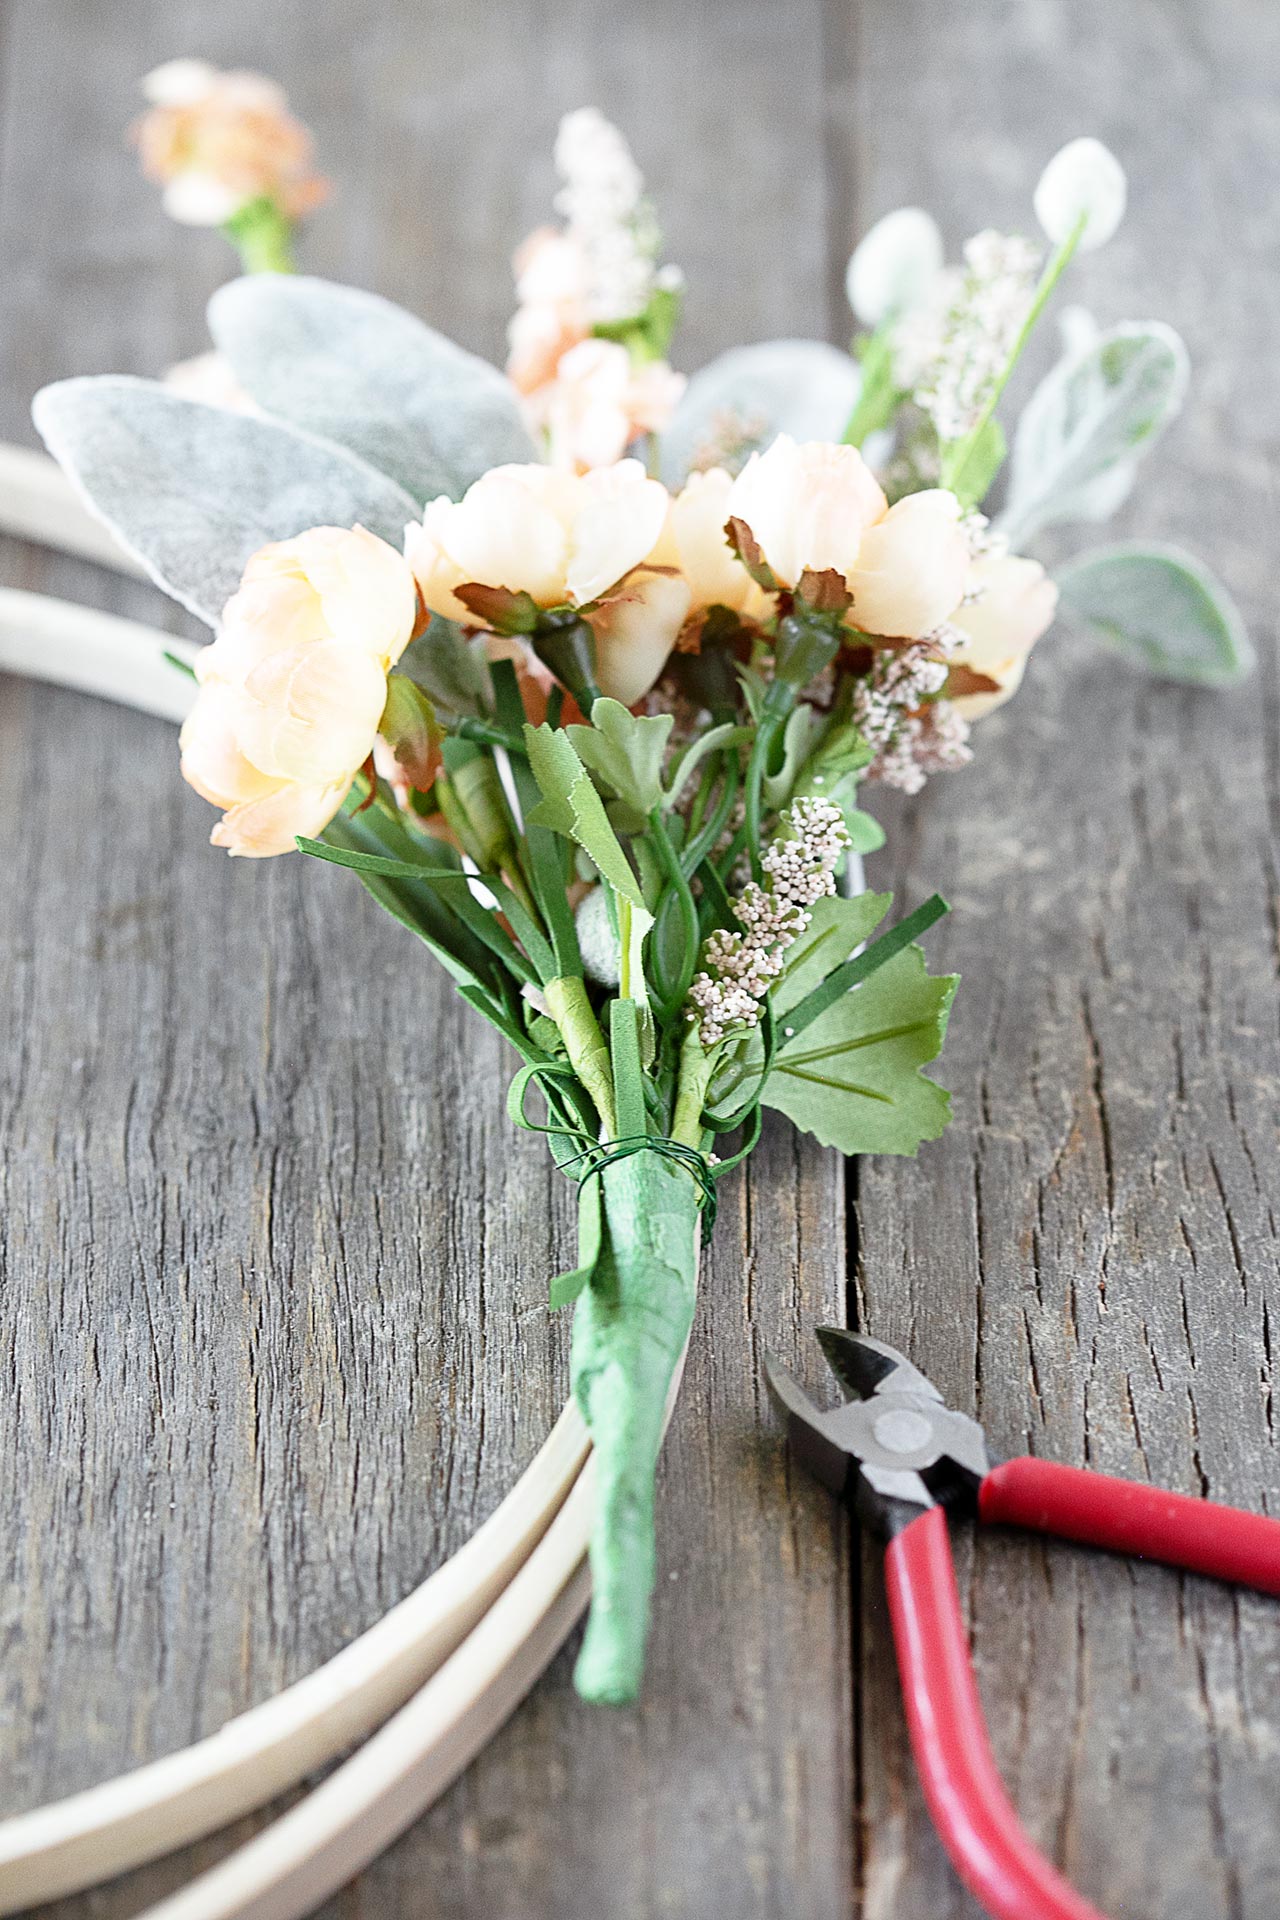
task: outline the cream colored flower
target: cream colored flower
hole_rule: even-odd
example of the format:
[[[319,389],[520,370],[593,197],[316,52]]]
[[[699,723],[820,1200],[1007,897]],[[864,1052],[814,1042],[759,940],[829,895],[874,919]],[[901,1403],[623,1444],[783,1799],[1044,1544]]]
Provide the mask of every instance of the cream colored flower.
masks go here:
[[[671,500],[661,537],[649,557],[649,565],[676,568],[690,587],[690,613],[701,613],[716,604],[750,618],[761,619],[771,610],[772,600],[753,580],[730,545],[725,531],[729,516],[733,478],[724,468],[712,468],[691,474],[682,491]]]
[[[546,433],[548,456],[553,465],[581,472],[615,463],[639,437],[665,428],[685,388],[685,379],[660,360],[637,367],[621,343],[591,337],[571,347],[559,359],[552,377],[528,396],[526,412],[533,429]]]
[[[252,556],[239,590],[228,603],[217,639],[196,658],[200,691],[180,737],[183,775],[202,796],[226,810],[211,839],[236,854],[261,857],[289,850],[298,834],[314,836],[331,820],[372,748],[386,698],[386,676],[413,634],[418,601],[410,569],[394,549],[362,529],[317,528]]]
[[[602,693],[632,707],[657,681],[671,653],[691,608],[690,586],[680,577],[641,570],[632,576],[624,588],[589,617],[596,641],[598,685]]]
[[[864,631],[883,636],[917,638],[931,631],[952,615],[962,597],[969,568],[968,546],[959,525],[960,507],[954,494],[940,489],[909,495],[887,510],[883,518],[863,532],[855,565],[845,573],[853,599],[849,620]]]
[[[155,69],[142,84],[151,105],[132,130],[146,175],[164,185],[166,211],[184,225],[221,226],[250,201],[269,198],[287,219],[297,220],[327,197],[328,185],[312,171],[312,144],[308,130],[289,114],[285,95],[277,85],[259,74],[239,71],[223,72],[200,60],[179,59]]]
[[[1054,620],[1059,590],[1039,563],[996,548],[973,562],[968,587],[977,596],[952,615],[951,624],[966,636],[965,643],[950,655],[950,666],[966,668],[998,683],[998,691],[951,695],[953,706],[971,722],[990,713],[1011,697],[1020,683],[1031,648]]]
[[[764,454],[753,454],[733,484],[729,497],[729,514],[745,523],[780,585],[794,588],[805,571],[834,570],[846,578],[856,563],[863,533],[885,515],[887,502],[878,483],[856,448],[825,442],[797,443],[786,434],[778,436]]]
[[[960,505],[953,495],[938,489],[907,497],[891,508],[861,455],[852,447],[827,443],[798,444],[781,435],[764,455],[754,455],[733,484],[728,500],[729,514],[746,525],[775,577],[786,587],[795,587],[805,572],[837,572],[853,597],[850,623],[871,634],[894,638],[918,638],[943,622],[960,602],[968,567],[968,547],[959,525]]]
[[[429,610],[469,625],[480,624],[454,591],[469,582],[526,593],[543,609],[566,604],[583,606],[602,597],[638,565],[652,549],[665,517],[668,495],[659,482],[648,479],[640,462],[629,460],[579,475],[536,465],[511,465],[494,468],[474,483],[458,503],[442,497],[427,505],[421,525],[407,529],[406,554]]]

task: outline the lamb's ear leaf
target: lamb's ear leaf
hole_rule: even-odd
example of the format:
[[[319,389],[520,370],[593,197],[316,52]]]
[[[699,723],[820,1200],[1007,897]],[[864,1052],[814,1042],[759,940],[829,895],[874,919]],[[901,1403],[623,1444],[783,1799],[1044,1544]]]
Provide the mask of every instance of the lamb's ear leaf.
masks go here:
[[[516,390],[495,367],[465,351],[409,313],[376,295],[311,277],[257,274],[224,285],[209,303],[209,324],[215,341],[249,394],[267,413],[348,448],[405,487],[420,504],[442,493],[458,497],[474,479],[494,465],[536,461],[539,455],[522,420]]]
[[[1066,355],[1033,392],[1019,419],[1014,437],[1007,501],[997,526],[1016,547],[1045,527],[1059,523],[1105,520],[1129,494],[1137,464],[1181,407],[1188,381],[1188,356],[1179,335],[1162,322],[1120,324]]]
[[[1056,573],[1064,607],[1084,622],[1103,643],[1133,659],[1157,677],[1209,687],[1225,687],[1245,679],[1254,666],[1255,654],[1237,607],[1223,584],[1198,559],[1172,546],[1125,543],[1085,552]]]
[[[801,440],[841,440],[862,386],[860,369],[851,356],[822,341],[790,339],[760,343],[727,351],[691,377],[682,400],[662,438],[662,477],[671,488],[682,484],[695,460],[710,446],[724,444],[720,463],[736,470],[752,450],[767,447],[780,432]]]
[[[360,524],[399,548],[416,504],[399,486],[348,452],[281,424],[216,408],[175,395],[158,383],[121,376],[73,378],[45,388],[34,399],[33,418],[47,445],[99,517],[167,593],[214,626],[255,550],[315,526]]]

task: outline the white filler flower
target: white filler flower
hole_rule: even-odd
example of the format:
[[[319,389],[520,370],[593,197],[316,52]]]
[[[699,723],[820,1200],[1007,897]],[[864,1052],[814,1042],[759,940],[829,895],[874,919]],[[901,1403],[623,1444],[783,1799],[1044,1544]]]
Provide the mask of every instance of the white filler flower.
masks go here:
[[[932,217],[922,208],[907,206],[888,213],[871,227],[851,256],[846,273],[846,291],[852,311],[864,325],[874,328],[893,316],[905,312],[927,297],[942,269],[945,255],[941,233]]]
[[[1106,244],[1117,230],[1125,211],[1127,188],[1125,172],[1112,152],[1095,138],[1081,137],[1068,143],[1048,162],[1034,193],[1034,209],[1041,226],[1054,245],[1062,245],[1083,217],[1084,224],[1078,244],[1080,251],[1092,251]]]

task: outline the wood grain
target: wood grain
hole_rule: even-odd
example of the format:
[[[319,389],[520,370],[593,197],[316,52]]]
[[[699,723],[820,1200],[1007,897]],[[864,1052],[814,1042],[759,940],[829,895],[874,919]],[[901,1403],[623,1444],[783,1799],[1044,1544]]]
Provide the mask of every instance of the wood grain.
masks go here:
[[[202,345],[202,301],[229,269],[221,240],[168,227],[118,142],[146,66],[186,49],[280,74],[315,129],[340,192],[307,238],[308,266],[388,293],[495,357],[510,299],[502,256],[546,211],[558,113],[593,99],[629,129],[691,283],[681,358],[691,368],[731,340],[845,330],[839,274],[855,228],[902,200],[936,206],[954,243],[981,221],[1023,225],[1035,171],[1062,138],[1092,128],[1122,151],[1133,177],[1132,219],[1074,284],[1104,319],[1167,316],[1187,334],[1198,376],[1191,408],[1151,465],[1125,526],[1195,544],[1241,594],[1263,659],[1259,680],[1225,698],[1158,689],[1059,630],[1043,643],[1018,703],[982,727],[977,765],[908,804],[879,804],[892,836],[878,873],[910,903],[939,885],[957,908],[930,950],[965,973],[946,1065],[957,1125],[917,1163],[860,1167],[852,1305],[862,1325],[907,1347],[1007,1453],[1026,1448],[1277,1511],[1271,1340],[1276,1311],[1280,757],[1271,570],[1276,328],[1265,259],[1280,143],[1273,103],[1280,30],[1263,0],[1215,5],[906,0],[634,9],[359,0],[343,6],[11,0],[0,21],[0,435],[24,439],[31,390],[64,371],[154,370]],[[545,1313],[545,1279],[570,1251],[568,1192],[497,1098],[510,1063],[393,926],[339,873],[231,863],[205,846],[209,811],[177,781],[171,730],[88,699],[0,681],[0,1063],[0,1771],[5,1809],[32,1805],[181,1744],[325,1658],[457,1546],[535,1449],[565,1389],[564,1327]],[[874,1548],[851,1570],[844,1520],[786,1464],[760,1399],[759,1352],[771,1344],[819,1386],[811,1326],[845,1310],[844,1169],[778,1125],[726,1196],[661,1491],[663,1584],[646,1701],[625,1716],[581,1709],[564,1658],[452,1793],[330,1909],[332,1920],[768,1917],[969,1920],[910,1774]],[[1038,1543],[961,1539],[961,1572],[996,1746],[1027,1824],[1103,1908],[1152,1920],[1268,1920],[1279,1905],[1275,1607],[1201,1582]],[[194,632],[150,590],[8,543],[0,577]],[[49,1915],[117,1920],[226,1850],[229,1835]]]
[[[511,1133],[500,1096],[512,1066],[411,946],[347,880],[291,862],[238,867],[206,847],[209,813],[176,779],[172,732],[94,703],[8,682],[0,713],[10,995],[5,1109],[6,1297],[0,1500],[5,1515],[0,1766],[8,1806],[30,1805],[182,1743],[315,1664],[367,1624],[470,1532],[544,1435],[565,1387],[564,1326],[545,1311],[545,1281],[570,1252],[570,1198],[536,1142]],[[509,9],[498,37],[466,7],[350,7],[326,21],[307,7],[156,10],[129,0],[107,19],[18,0],[5,44],[8,175],[0,184],[0,233],[20,269],[0,296],[7,373],[1,432],[21,438],[31,389],[59,372],[110,367],[150,371],[199,346],[202,300],[229,266],[220,240],[170,230],[118,144],[138,72],[184,46],[281,74],[315,128],[341,194],[310,235],[307,264],[403,299],[471,345],[497,355],[510,299],[504,256],[547,209],[553,128],[562,110],[594,98],[631,129],[693,283],[687,339],[692,364],[737,337],[826,330],[820,15],[802,8],[785,49],[761,6],[726,53],[724,20],[666,8],[601,41],[590,8]],[[779,1129],[726,1200],[661,1491],[663,1588],[646,1702],[634,1715],[591,1715],[571,1695],[568,1658],[441,1806],[335,1905],[345,1912],[432,1914],[704,1913],[721,1896],[745,1912],[832,1913],[847,1903],[851,1874],[848,1529],[816,1488],[793,1488],[761,1403],[760,1345],[795,1354],[815,1321],[844,1310],[843,1168]],[[150,592],[11,548],[4,578],[156,617]],[[89,1899],[60,1903],[58,1914],[125,1915],[226,1848],[223,1836]],[[791,95],[793,168],[779,176],[767,116],[778,83]],[[502,136],[476,137],[486,99],[508,102]],[[685,173],[683,126],[706,163],[696,190]],[[738,240],[724,246],[724,206],[741,201]],[[676,73],[663,52],[682,38],[693,57]]]
[[[1280,60],[1280,22],[1254,4],[1183,10],[1154,4],[951,8],[887,2],[864,8],[841,54],[861,170],[859,212],[866,219],[909,198],[938,208],[953,242],[981,220],[1017,226],[1038,167],[1061,141],[1087,128],[1122,152],[1131,177],[1131,214],[1112,247],[1081,264],[1072,289],[1106,321],[1160,315],[1186,334],[1196,375],[1188,411],[1153,458],[1117,531],[1185,540],[1239,592],[1262,657],[1259,678],[1229,697],[1160,688],[1056,628],[1037,653],[1018,701],[979,730],[977,763],[952,785],[894,809],[880,874],[911,897],[940,884],[956,906],[936,945],[964,973],[943,1076],[955,1090],[955,1127],[916,1167],[876,1162],[859,1169],[858,1315],[873,1332],[908,1346],[957,1404],[980,1415],[1001,1452],[1028,1450],[1275,1512],[1280,1479],[1271,1401],[1277,1290],[1277,699],[1268,458],[1280,437],[1275,322],[1256,196],[1280,165],[1280,131],[1269,105]],[[1010,1787],[1031,1831],[1108,1914],[1259,1920],[1279,1908],[1275,1605],[1188,1577],[1010,1537],[981,1539],[962,1565],[982,1691]],[[950,1877],[909,1773],[875,1555],[867,1561],[859,1659],[865,1920],[977,1915]],[[1083,528],[1061,547],[1079,551],[1095,536]]]

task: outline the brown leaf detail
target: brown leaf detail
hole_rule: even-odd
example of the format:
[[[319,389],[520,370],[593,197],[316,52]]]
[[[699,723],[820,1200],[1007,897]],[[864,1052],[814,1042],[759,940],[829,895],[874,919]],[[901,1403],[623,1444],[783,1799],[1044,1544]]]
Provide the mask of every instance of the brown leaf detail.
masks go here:
[[[951,667],[945,689],[946,697],[953,698],[974,694],[996,693],[1002,691],[1000,682],[961,663]]]
[[[818,612],[843,613],[852,605],[852,598],[844,578],[835,568],[820,571],[806,570],[801,576],[796,588],[796,597]]]
[[[767,563],[760,547],[747,523],[737,516],[731,516],[724,528],[725,537],[753,579],[766,591],[778,591],[779,582]]]

